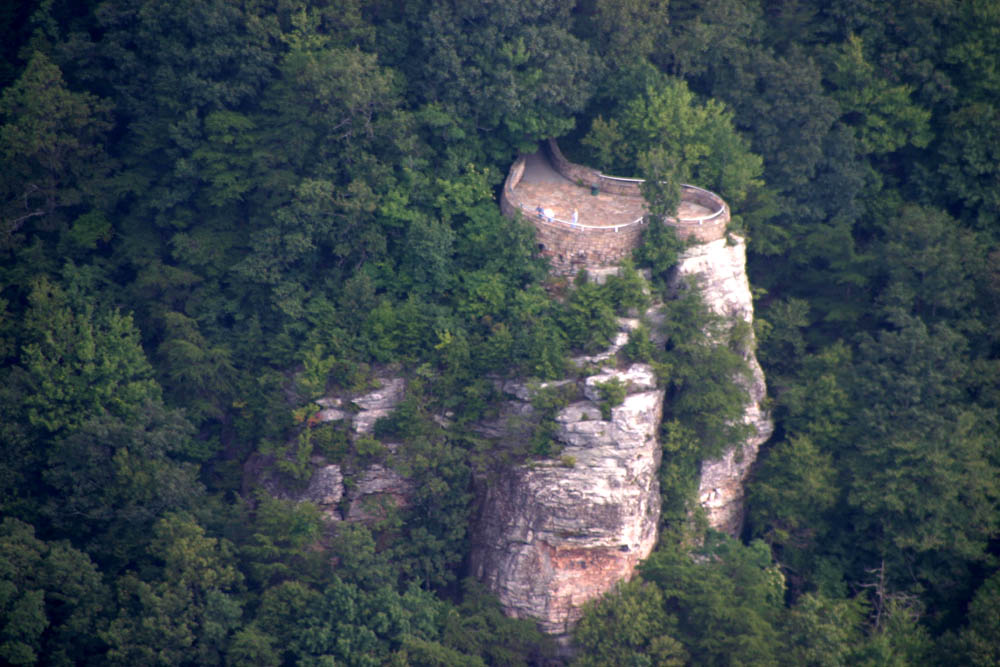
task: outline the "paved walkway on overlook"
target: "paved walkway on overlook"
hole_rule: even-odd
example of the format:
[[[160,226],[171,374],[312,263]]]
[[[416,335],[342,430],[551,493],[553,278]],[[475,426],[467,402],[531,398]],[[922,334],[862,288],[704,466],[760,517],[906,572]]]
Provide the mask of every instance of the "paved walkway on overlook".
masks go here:
[[[578,223],[583,225],[609,227],[629,224],[645,214],[645,201],[640,197],[632,197],[601,192],[597,195],[590,195],[590,188],[578,186],[555,171],[543,153],[537,152],[527,155],[523,177],[514,192],[526,216],[533,217],[538,206],[552,210],[555,218],[565,221],[571,221],[574,208],[578,211]]]
[[[639,197],[602,192],[592,196],[589,187],[581,187],[565,178],[553,168],[543,151],[539,151],[525,156],[525,168],[521,181],[513,191],[527,216],[531,217],[537,215],[536,208],[551,209],[555,218],[565,221],[571,221],[574,208],[578,211],[578,223],[582,225],[606,227],[622,226],[631,223],[647,213],[646,201]],[[689,201],[682,201],[677,214],[680,219],[695,219],[713,213],[708,208]]]

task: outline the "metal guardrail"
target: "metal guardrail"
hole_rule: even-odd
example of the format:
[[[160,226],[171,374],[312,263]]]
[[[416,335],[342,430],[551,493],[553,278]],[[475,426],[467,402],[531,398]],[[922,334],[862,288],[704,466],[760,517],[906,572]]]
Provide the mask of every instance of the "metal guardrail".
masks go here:
[[[538,214],[537,210],[532,209],[516,197],[510,197],[523,212],[531,219],[537,219],[549,224],[557,223],[563,226],[576,229],[590,229],[613,230],[617,233],[622,228],[644,223],[646,216],[642,216],[630,222],[613,226],[591,225],[586,224]],[[699,226],[724,214],[727,206],[723,203],[719,209],[707,216],[668,218],[676,224],[691,225],[695,224]],[[682,187],[698,191],[716,197],[712,192],[696,186],[682,184]],[[628,180],[644,182],[643,179],[617,179],[621,180]],[[514,190],[510,190],[511,196]]]
[[[587,229],[611,231],[617,233],[620,229],[630,227],[634,225],[645,223],[645,216],[640,217],[633,221],[619,225],[610,226],[592,225],[569,221],[558,218],[538,214],[537,210],[533,210],[518,200],[515,204],[531,219],[555,226],[564,226],[573,229]]]
[[[685,223],[696,222],[700,225],[707,221],[714,219],[724,214],[727,208],[725,202],[722,202],[720,208],[713,213],[707,216],[703,216],[695,218],[681,218],[679,217],[675,220],[680,223]],[[705,194],[715,199],[722,200],[715,193],[700,187],[687,184],[681,184],[682,189],[694,190]],[[683,192],[682,197],[683,200]]]
[[[508,199],[530,219],[535,220],[558,227],[566,227],[571,229],[612,230],[617,233],[620,229],[643,224],[647,216],[642,216],[630,222],[619,225],[590,225],[541,214],[537,208],[533,210],[515,195],[514,187],[510,186],[508,176],[508,182],[505,186]],[[725,202],[714,193],[706,189],[688,184],[680,184],[682,191],[681,199],[684,200],[684,191],[696,191],[715,201],[719,201],[721,205],[717,210],[705,216],[668,218],[671,224],[686,226],[701,225],[723,215],[727,209]],[[639,185],[645,182],[646,179],[609,176],[595,170],[598,179]]]
[[[600,175],[601,178],[611,180],[624,182],[641,183],[645,182],[645,179],[618,177],[601,174]]]
[[[592,174],[592,178],[596,178],[598,183],[603,180],[636,185],[643,183],[646,179],[610,176],[592,168],[576,165],[568,160],[561,152],[555,139],[551,137],[543,150],[547,153],[547,158],[555,170],[569,180],[572,180],[571,176],[565,173],[559,164],[563,164],[585,170]],[[703,188],[687,184],[681,184],[681,189],[693,190],[707,195],[712,199],[721,203],[721,207],[709,215],[692,218],[672,218],[673,223],[683,225],[702,224],[725,214],[727,207],[724,201],[716,194]]]

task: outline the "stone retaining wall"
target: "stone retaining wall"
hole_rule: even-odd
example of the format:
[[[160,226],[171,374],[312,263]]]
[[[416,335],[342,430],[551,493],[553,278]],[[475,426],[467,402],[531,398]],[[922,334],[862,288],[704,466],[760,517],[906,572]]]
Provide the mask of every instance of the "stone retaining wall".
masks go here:
[[[535,219],[536,237],[543,255],[549,258],[554,274],[569,276],[575,275],[580,269],[620,264],[638,246],[645,224],[635,224],[620,228],[617,232],[612,228],[573,229],[554,225]]]
[[[699,243],[706,243],[720,239],[725,235],[730,218],[728,207],[726,211],[715,219],[703,223],[691,222],[677,222],[668,218],[666,223],[675,229],[678,237],[682,240],[693,239]]]
[[[719,196],[707,190],[689,185],[681,185],[681,200],[692,202],[714,211],[723,208],[721,213],[709,220],[701,221],[667,218],[666,222],[675,229],[681,240],[693,238],[702,244],[722,238],[731,219],[729,208]]]
[[[525,157],[519,156],[510,169],[500,197],[501,212],[510,219],[519,215],[530,221],[534,225],[541,254],[549,259],[552,266],[552,272],[557,275],[573,276],[582,268],[615,265],[624,260],[639,243],[645,223],[633,224],[617,227],[587,228],[570,226],[562,222],[542,220],[524,211],[519,205],[514,189],[522,178],[525,166]]]
[[[570,162],[561,152],[555,139],[550,138],[545,144],[545,150],[550,162],[555,170],[570,181],[590,187],[598,187],[602,192],[641,197],[642,195],[638,181],[623,180],[607,177],[595,169]]]
[[[596,228],[574,227],[564,223],[542,220],[524,211],[518,204],[518,198],[514,190],[522,179],[525,167],[525,157],[520,155],[511,166],[501,194],[500,204],[502,213],[508,217],[523,216],[534,224],[541,253],[550,259],[553,274],[571,276],[581,269],[620,264],[637,247],[648,221],[625,226]],[[681,240],[693,239],[700,243],[707,243],[724,237],[731,213],[723,200],[712,192],[691,185],[681,185],[682,200],[699,204],[709,210],[721,212],[708,220],[697,220],[666,218],[665,223],[674,227]],[[545,145],[545,151],[554,169],[565,178],[584,187],[597,187],[603,192],[626,196],[641,197],[640,181],[618,179],[606,176],[597,170],[570,162],[562,153],[554,139],[549,139]]]
[[[513,191],[515,187],[519,184],[523,175],[525,167],[525,156],[519,156],[510,168],[501,193],[500,202],[501,211],[506,217],[511,218],[520,213],[520,209],[517,203],[517,198]]]

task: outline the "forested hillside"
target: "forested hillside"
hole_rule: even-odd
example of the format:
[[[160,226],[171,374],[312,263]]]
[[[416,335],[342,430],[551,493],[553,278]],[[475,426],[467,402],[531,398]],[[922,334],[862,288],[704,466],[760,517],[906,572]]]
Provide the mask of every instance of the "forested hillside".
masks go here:
[[[551,278],[528,223],[502,218],[496,196],[514,157],[555,136],[572,158],[615,174],[653,177],[666,187],[648,194],[654,211],[670,212],[672,184],[689,181],[718,192],[732,207],[734,233],[746,235],[756,301],[758,354],[767,376],[776,431],[753,472],[743,540],[699,530],[693,482],[699,460],[724,446],[742,409],[730,341],[704,342],[712,323],[694,293],[668,303],[657,347],[642,327],[624,353],[654,363],[668,395],[662,432],[664,505],[659,546],[633,581],[589,608],[574,637],[580,665],[1000,665],[1000,4],[992,0],[777,0],[279,0],[23,0],[0,11],[0,664],[491,665],[546,664],[557,650],[528,620],[511,620],[466,571],[474,479],[508,463],[555,454],[543,427],[524,442],[492,447],[471,426],[497,411],[499,379],[560,377],[573,353],[599,351],[615,331],[615,316],[646,302],[634,270],[602,285]],[[252,483],[249,461],[271,460],[293,481],[314,450],[350,464],[388,460],[378,437],[405,443],[391,463],[414,484],[413,501],[375,522],[326,524],[314,505],[277,500]],[[408,378],[407,399],[360,444],[310,418],[325,391],[365,392],[382,370]],[[652,225],[634,261],[661,288],[681,245],[664,226]]]

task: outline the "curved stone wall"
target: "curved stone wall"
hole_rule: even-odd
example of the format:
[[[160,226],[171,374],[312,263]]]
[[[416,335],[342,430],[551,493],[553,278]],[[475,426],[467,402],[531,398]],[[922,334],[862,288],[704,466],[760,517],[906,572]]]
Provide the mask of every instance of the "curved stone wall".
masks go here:
[[[582,268],[615,265],[624,260],[638,244],[646,222],[615,227],[590,227],[574,226],[558,220],[543,220],[524,211],[514,190],[522,178],[526,159],[521,155],[511,167],[501,194],[500,203],[502,213],[508,217],[523,216],[533,224],[541,253],[550,260],[554,275],[573,276]]]
[[[716,212],[712,217],[705,219],[666,218],[665,222],[676,229],[678,237],[683,240],[692,238],[702,244],[723,238],[731,218],[729,208],[719,196],[707,190],[689,185],[681,185],[681,200],[698,204]]]
[[[510,218],[520,214],[531,221],[535,228],[540,250],[551,261],[553,273],[566,276],[574,275],[579,269],[620,264],[640,242],[642,231],[649,221],[614,227],[588,227],[570,224],[563,221],[542,219],[525,212],[515,191],[523,176],[525,167],[525,157],[520,155],[511,166],[501,194],[500,206],[503,213]],[[691,185],[681,185],[682,201],[698,204],[712,213],[700,218],[666,218],[665,222],[674,228],[681,239],[693,239],[700,243],[707,243],[724,237],[731,213],[724,201],[714,193]],[[607,176],[595,169],[570,162],[562,153],[554,139],[549,139],[545,145],[545,151],[551,165],[564,178],[585,188],[597,187],[602,192],[632,197],[641,197],[641,179],[625,179]]]
[[[520,209],[517,203],[517,198],[513,191],[520,182],[524,172],[525,166],[525,156],[519,156],[515,161],[510,168],[501,193],[500,204],[502,213],[506,216],[511,218],[520,213]]]
[[[708,219],[667,218],[666,223],[675,228],[681,239],[693,238],[701,243],[709,242],[723,237],[731,218],[729,209],[722,198],[710,191],[684,183],[681,187],[681,200],[698,204],[717,213]],[[550,138],[545,144],[545,152],[555,170],[570,181],[589,187],[596,187],[603,192],[638,197],[642,196],[640,185],[643,179],[628,179],[608,176],[595,169],[571,162],[562,153],[555,139]]]
[[[551,138],[545,143],[545,150],[550,162],[555,170],[570,181],[583,184],[588,187],[596,187],[605,192],[624,195],[641,197],[642,195],[639,185],[642,179],[623,179],[606,176],[599,171],[592,168],[570,162],[561,152],[555,139]]]
[[[620,264],[638,246],[645,224],[636,224],[617,229],[610,228],[572,229],[535,219],[534,223],[537,239],[543,254],[549,258],[553,268],[553,272],[559,275],[574,275],[583,268]]]

